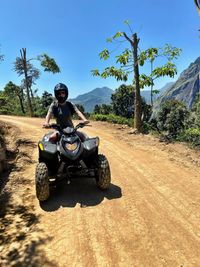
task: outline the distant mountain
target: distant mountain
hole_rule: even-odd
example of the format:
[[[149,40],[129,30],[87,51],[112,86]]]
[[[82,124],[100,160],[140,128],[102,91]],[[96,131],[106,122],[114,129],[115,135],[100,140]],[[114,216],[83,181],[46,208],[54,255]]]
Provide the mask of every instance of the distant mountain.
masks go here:
[[[110,104],[111,102],[111,96],[114,92],[113,90],[107,87],[104,87],[100,88],[96,88],[91,91],[90,91],[87,93],[80,95],[73,99],[68,99],[75,104],[78,104],[83,105],[86,112],[92,112],[96,104],[97,105],[106,104]],[[142,90],[144,91],[141,91],[141,96],[144,97],[146,102],[150,104],[150,90],[145,90],[147,91]],[[173,83],[167,83],[165,86],[160,89],[160,93],[159,94],[154,96],[154,100],[158,98],[160,94],[169,88]]]
[[[80,95],[73,99],[68,99],[75,104],[79,104],[83,105],[86,112],[92,112],[96,104],[97,105],[106,104],[110,104],[111,100],[111,96],[114,91],[111,89],[107,87],[104,87],[100,88],[96,88],[93,90],[87,93]]]
[[[141,90],[141,95],[145,100],[147,104],[150,104],[151,102],[151,91],[149,90]],[[154,101],[165,91],[170,87],[172,86],[173,82],[170,82],[168,83],[160,89],[159,90],[160,92],[159,93],[154,95],[153,99]]]
[[[191,63],[188,68],[181,73],[177,81],[170,86],[167,90],[162,93],[155,103],[154,111],[155,110],[157,110],[161,104],[165,101],[169,99],[176,99],[181,101],[190,109],[192,106],[198,93],[200,92],[200,57],[199,57],[194,61],[196,62]]]

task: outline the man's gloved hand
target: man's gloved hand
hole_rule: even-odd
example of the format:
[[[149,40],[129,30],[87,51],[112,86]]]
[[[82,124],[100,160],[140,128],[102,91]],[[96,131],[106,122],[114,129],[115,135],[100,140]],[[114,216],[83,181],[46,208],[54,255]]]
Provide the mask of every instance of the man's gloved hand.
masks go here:
[[[45,121],[42,127],[45,128],[49,128],[50,124],[46,122]]]
[[[83,120],[83,122],[85,125],[90,123],[90,121],[88,120]]]

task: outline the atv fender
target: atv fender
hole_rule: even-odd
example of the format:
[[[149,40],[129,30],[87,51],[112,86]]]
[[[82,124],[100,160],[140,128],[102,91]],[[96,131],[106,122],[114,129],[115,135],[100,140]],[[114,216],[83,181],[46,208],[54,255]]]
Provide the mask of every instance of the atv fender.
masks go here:
[[[50,133],[46,134],[43,138],[41,142],[40,140],[38,144],[39,149],[39,153],[40,157],[47,159],[54,159],[57,155],[57,144],[55,143],[50,142],[49,139],[49,138],[52,133]]]
[[[97,149],[99,145],[99,137],[94,137],[96,138],[90,138],[86,140],[83,142],[84,152],[84,157],[86,157],[94,153],[95,153],[95,152]]]
[[[98,148],[99,142],[99,137],[94,137],[96,138],[90,138],[86,140],[83,142],[84,148],[84,149],[89,151],[90,150],[96,149],[97,146]]]

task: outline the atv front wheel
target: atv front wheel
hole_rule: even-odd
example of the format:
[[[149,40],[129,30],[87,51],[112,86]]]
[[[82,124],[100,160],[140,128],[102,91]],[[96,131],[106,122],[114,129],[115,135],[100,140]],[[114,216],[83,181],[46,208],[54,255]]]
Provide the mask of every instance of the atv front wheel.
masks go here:
[[[110,185],[111,179],[111,174],[108,160],[107,159],[104,155],[100,154],[98,156],[98,169],[96,175],[96,182],[98,187],[103,190],[107,189]]]
[[[43,162],[42,162],[38,164],[36,168],[35,178],[36,190],[36,195],[39,201],[44,201],[48,199],[49,195],[49,187],[48,170],[47,165]]]

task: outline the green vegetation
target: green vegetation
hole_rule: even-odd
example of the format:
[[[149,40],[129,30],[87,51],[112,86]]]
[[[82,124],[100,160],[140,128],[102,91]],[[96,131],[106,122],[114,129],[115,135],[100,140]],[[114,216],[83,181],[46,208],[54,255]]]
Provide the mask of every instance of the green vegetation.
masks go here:
[[[28,110],[31,117],[34,116],[34,106],[33,108],[34,102],[34,94],[32,90],[32,86],[40,76],[40,70],[34,67],[34,66],[31,62],[34,60],[39,60],[41,65],[44,69],[44,71],[53,72],[51,73],[56,73],[60,72],[60,70],[54,59],[49,57],[47,54],[43,54],[36,57],[38,58],[31,59],[27,59],[26,48],[22,48],[20,51],[20,57],[17,57],[14,63],[14,69],[17,73],[19,76],[23,76],[24,78],[22,79],[21,88],[21,95],[23,96],[24,90],[26,93],[26,97]],[[23,102],[23,98],[22,96],[22,100]]]
[[[133,117],[134,109],[134,102],[135,94],[133,86],[131,86],[121,85],[115,92],[111,97],[113,110],[114,114],[127,118],[129,118]]]
[[[106,104],[96,105],[92,114],[86,113],[86,117],[90,119],[132,126],[140,132],[147,133],[155,131],[168,140],[175,140],[188,142],[196,146],[200,147],[200,98],[198,94],[191,110],[188,110],[184,104],[176,100],[167,100],[161,105],[156,117],[152,118],[153,94],[158,93],[154,88],[154,81],[159,78],[166,76],[173,77],[177,73],[175,64],[173,62],[179,55],[181,50],[168,44],[161,48],[152,47],[142,51],[138,49],[139,40],[135,32],[130,37],[124,32],[118,32],[113,37],[108,39],[109,42],[121,42],[120,38],[124,39],[128,42],[130,47],[123,50],[121,54],[115,56],[116,62],[120,67],[119,68],[112,66],[105,68],[100,74],[99,70],[92,70],[93,75],[102,77],[103,78],[114,77],[118,80],[127,81],[130,74],[135,77],[131,85],[121,84],[113,93],[111,97],[111,104]],[[45,117],[48,109],[53,100],[53,95],[45,91],[40,98],[37,94],[37,90],[33,90],[33,86],[40,77],[40,69],[37,69],[31,62],[35,60],[39,61],[42,68],[46,71],[54,74],[60,72],[60,69],[53,58],[44,53],[32,59],[27,59],[25,47],[20,50],[20,57],[17,57],[14,63],[14,69],[19,76],[23,77],[20,85],[16,85],[10,80],[0,92],[0,114],[5,114],[26,116],[27,115],[38,117]],[[151,105],[146,104],[145,100],[140,95],[140,90],[147,86],[151,87]],[[145,74],[140,74],[139,69],[145,64],[149,64],[150,68],[149,75]],[[107,60],[110,56],[109,50],[105,49],[99,55],[101,59]],[[165,64],[161,66],[156,65],[156,61],[160,56],[166,60]],[[84,106],[77,104],[78,109],[85,113]],[[0,54],[0,62],[4,60],[4,55]],[[126,23],[131,29],[127,21]],[[75,120],[78,117],[74,116]]]
[[[13,83],[13,82],[9,81],[4,88],[4,90],[0,92],[0,114],[15,115],[17,115],[24,116],[28,114],[28,104],[26,90],[24,93],[23,86],[18,86]],[[34,95],[32,99],[31,98],[32,108],[35,117],[43,117],[46,115],[48,108],[53,100],[53,95],[45,91],[42,95],[41,97]]]
[[[185,122],[189,115],[189,112],[184,104],[177,100],[169,100],[162,104],[158,113],[157,118],[157,125],[160,130],[160,131],[164,132],[171,138],[175,138],[181,133],[182,133],[185,128]]]
[[[133,126],[133,115],[134,111],[135,95],[133,86],[122,84],[120,87],[115,90],[111,97],[111,104],[109,105],[104,104],[95,106],[93,114],[90,115],[90,119],[102,121],[107,121],[113,123],[121,124],[125,124],[129,126]],[[151,108],[150,106],[146,104],[144,99],[142,99],[142,116],[143,124],[148,121],[151,115]],[[145,127],[145,133],[146,131],[146,125]]]
[[[34,100],[34,115],[37,117],[45,117],[47,113],[48,109],[50,105],[53,101],[53,97],[52,94],[51,94],[46,91],[45,90],[43,94],[42,94],[41,98],[37,96]]]
[[[154,89],[154,81],[161,77],[168,76],[172,79],[176,73],[177,75],[177,70],[175,65],[173,62],[174,58],[175,59],[180,55],[181,49],[174,47],[173,48],[170,44],[166,44],[164,47],[160,48],[150,48],[140,53],[139,58],[140,66],[143,66],[145,62],[146,61],[150,63],[150,73],[148,76],[145,74],[141,74],[140,77],[140,87],[143,88],[146,86],[150,86],[151,90],[151,106],[153,106],[153,95],[159,93],[159,91]],[[155,63],[156,59],[157,59],[161,57],[165,57],[167,61],[165,65],[154,68]]]
[[[194,146],[200,147],[200,101],[199,94],[197,94],[195,103],[193,105],[192,109],[189,113],[186,120],[184,129],[183,133],[181,133],[179,134],[179,138],[181,141],[185,141],[190,143]]]
[[[140,91],[142,89],[146,86],[151,86],[151,94],[152,106],[153,104],[153,93],[157,93],[159,91],[153,89],[154,81],[160,77],[168,76],[173,77],[177,72],[175,64],[172,61],[173,59],[178,57],[181,50],[168,44],[164,47],[160,49],[158,48],[150,48],[146,50],[139,53],[139,49],[138,45],[140,40],[137,36],[137,33],[133,33],[128,21],[125,21],[125,24],[127,24],[132,34],[129,36],[124,32],[118,32],[112,37],[107,39],[108,42],[117,42],[119,45],[119,42],[127,41],[130,48],[126,48],[120,54],[115,56],[116,61],[116,65],[119,64],[120,66],[119,68],[112,66],[107,67],[101,72],[97,69],[92,70],[92,74],[95,76],[99,76],[103,78],[113,77],[117,80],[123,81],[127,81],[130,74],[134,77],[132,85],[134,89],[134,111],[132,115],[134,118],[134,128],[136,128],[138,132],[143,132],[142,107],[142,103]],[[140,74],[140,70],[139,67],[142,67],[146,62],[150,62],[151,66],[150,75]],[[166,64],[153,68],[153,63],[157,57],[165,57],[167,60]],[[108,49],[104,49],[99,55],[100,59],[106,60],[110,58],[111,53]]]
[[[179,140],[182,141],[188,142],[192,144],[193,146],[200,147],[200,128],[189,128],[184,131],[182,135],[180,135]]]
[[[113,110],[113,107],[111,105],[105,104],[101,104],[103,105],[95,105],[94,109],[93,113],[94,111],[94,114],[102,114],[104,115],[111,114]]]
[[[197,95],[197,100],[193,106],[192,110],[188,110],[185,105],[181,102],[176,100],[169,100],[165,102],[161,105],[160,109],[157,115],[149,124],[152,129],[160,134],[165,137],[167,141],[177,141],[188,142],[194,146],[200,146],[200,100]]]
[[[105,121],[118,124],[122,124],[130,126],[134,125],[133,124],[133,119],[129,118],[129,119],[119,116],[118,116],[114,114],[110,114],[106,115],[102,114],[91,114],[90,117],[90,119],[100,121]]]
[[[150,132],[159,134],[163,138],[168,141],[183,141],[188,142],[195,146],[200,146],[200,99],[197,94],[197,99],[194,104],[192,110],[188,110],[185,105],[181,102],[177,100],[169,100],[164,102],[161,106],[158,113],[154,119],[150,119],[151,115],[151,106],[146,104],[144,100],[142,100],[142,112],[143,132],[146,133],[150,133]],[[101,121],[105,121],[118,124],[124,124],[129,126],[133,126],[133,121],[132,114],[134,111],[133,105],[134,101],[134,94],[132,86],[127,86],[123,84],[112,94],[111,101],[111,105],[96,105],[93,114],[90,115],[90,119],[95,120]]]
[[[32,89],[32,84],[36,85],[36,81],[40,76],[40,70],[35,67],[32,63],[32,61],[36,60],[40,62],[41,67],[43,67],[45,71],[50,72],[54,74],[60,72],[60,70],[54,59],[45,54],[40,55],[35,58],[27,59],[26,48],[22,48],[20,51],[20,57],[17,57],[14,63],[14,70],[18,75],[23,77],[20,85],[16,85],[11,81],[8,82],[2,91],[0,91],[0,114],[23,115],[27,115],[27,113],[31,116],[45,116],[48,108],[53,99],[52,95],[45,91],[41,97],[36,95],[37,91]],[[0,55],[0,61],[4,60],[4,55]]]

